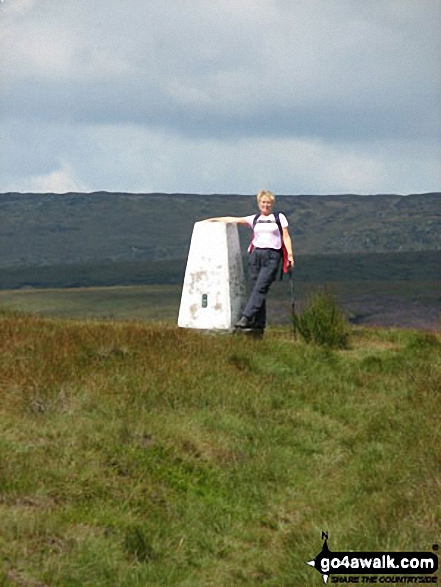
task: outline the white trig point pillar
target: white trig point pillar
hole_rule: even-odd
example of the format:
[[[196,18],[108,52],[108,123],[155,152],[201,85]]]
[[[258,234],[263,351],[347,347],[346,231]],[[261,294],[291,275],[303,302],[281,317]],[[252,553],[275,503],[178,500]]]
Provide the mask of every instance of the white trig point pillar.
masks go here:
[[[236,223],[201,221],[195,223],[189,251],[183,287],[178,322],[179,327],[213,330],[232,330],[235,323],[239,318],[246,301],[245,296],[246,292],[243,268],[237,227]]]

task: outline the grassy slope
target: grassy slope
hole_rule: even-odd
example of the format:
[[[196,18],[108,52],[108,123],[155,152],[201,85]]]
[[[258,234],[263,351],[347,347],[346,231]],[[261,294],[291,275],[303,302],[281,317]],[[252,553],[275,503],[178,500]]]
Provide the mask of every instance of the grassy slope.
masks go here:
[[[439,391],[441,371],[440,339],[431,334],[400,331],[353,330],[350,350],[333,352],[293,343],[288,330],[272,330],[262,342],[227,336],[211,337],[161,324],[53,320],[5,313],[0,316],[0,488],[2,585],[57,586],[115,585],[142,586],[321,585],[321,577],[304,564],[321,549],[321,530],[328,530],[332,550],[429,550],[440,534],[440,449],[441,443]]]

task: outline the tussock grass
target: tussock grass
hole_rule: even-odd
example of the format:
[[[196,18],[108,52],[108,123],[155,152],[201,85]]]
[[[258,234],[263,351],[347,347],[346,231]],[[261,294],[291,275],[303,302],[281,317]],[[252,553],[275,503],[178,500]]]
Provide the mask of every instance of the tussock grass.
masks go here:
[[[294,314],[293,317],[294,328],[301,336],[306,343],[313,343],[331,348],[346,348],[348,344],[349,330],[347,322],[334,297],[329,290],[324,289],[311,296],[302,311],[300,315]]]
[[[261,341],[239,336],[224,337],[208,336],[162,324],[53,320],[5,312],[0,315],[0,512],[2,523],[0,585],[60,586],[109,585],[143,586],[320,585],[321,577],[304,563],[321,549],[321,530],[328,530],[332,550],[427,550],[438,539],[440,528],[440,339],[436,334],[388,330],[353,330],[349,350],[334,350],[294,342],[286,329],[273,330]]]

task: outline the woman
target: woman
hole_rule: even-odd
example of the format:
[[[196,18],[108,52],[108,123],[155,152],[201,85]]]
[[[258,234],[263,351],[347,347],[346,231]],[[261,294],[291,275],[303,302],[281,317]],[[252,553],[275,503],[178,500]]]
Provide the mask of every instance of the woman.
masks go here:
[[[287,254],[287,268],[294,267],[294,260],[291,241],[288,231],[288,223],[286,217],[281,213],[275,216],[273,212],[275,197],[273,193],[263,189],[257,195],[257,201],[260,214],[243,217],[224,217],[209,219],[211,221],[231,222],[239,224],[248,224],[253,230],[253,238],[250,247],[252,251],[249,263],[249,274],[251,286],[250,296],[239,320],[234,327],[238,329],[255,329],[263,332],[266,325],[266,296],[272,283],[276,280],[280,270],[280,266],[283,261],[283,245]],[[278,216],[279,224],[276,217]]]

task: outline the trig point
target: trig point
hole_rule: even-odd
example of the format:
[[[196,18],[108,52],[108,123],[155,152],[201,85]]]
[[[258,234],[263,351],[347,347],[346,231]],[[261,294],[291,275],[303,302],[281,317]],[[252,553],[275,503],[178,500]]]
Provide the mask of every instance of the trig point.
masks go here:
[[[185,275],[178,321],[179,327],[212,330],[232,330],[235,323],[239,318],[246,299],[246,292],[242,260],[236,223],[202,221],[195,223],[190,246]]]

